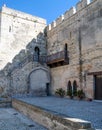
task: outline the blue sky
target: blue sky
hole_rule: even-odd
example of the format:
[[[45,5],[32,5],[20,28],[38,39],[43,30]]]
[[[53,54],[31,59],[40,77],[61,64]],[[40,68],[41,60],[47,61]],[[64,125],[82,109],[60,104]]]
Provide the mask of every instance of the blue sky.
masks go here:
[[[52,22],[53,21],[67,10],[71,8],[71,7],[77,5],[75,4],[81,0],[0,0],[0,6],[1,8],[4,3],[5,3],[7,7],[17,10],[27,13],[31,14],[32,15],[41,17],[47,19],[47,22],[48,24]]]

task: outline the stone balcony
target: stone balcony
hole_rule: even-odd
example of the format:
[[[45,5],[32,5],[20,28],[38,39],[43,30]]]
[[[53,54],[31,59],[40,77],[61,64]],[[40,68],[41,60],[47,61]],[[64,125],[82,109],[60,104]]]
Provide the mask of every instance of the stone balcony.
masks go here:
[[[61,52],[58,52],[54,54],[46,56],[47,55],[37,55],[31,54],[24,58],[20,61],[15,63],[11,69],[10,68],[10,73],[12,73],[12,71],[18,68],[21,68],[30,62],[35,62],[39,63],[43,65],[46,64],[50,67],[52,68],[53,67],[62,66],[68,64],[69,64],[68,52],[63,51],[59,51]]]
[[[59,51],[61,52],[58,52],[54,54],[47,56],[47,65],[51,67],[55,67],[64,65],[69,64],[68,52],[63,51]]]

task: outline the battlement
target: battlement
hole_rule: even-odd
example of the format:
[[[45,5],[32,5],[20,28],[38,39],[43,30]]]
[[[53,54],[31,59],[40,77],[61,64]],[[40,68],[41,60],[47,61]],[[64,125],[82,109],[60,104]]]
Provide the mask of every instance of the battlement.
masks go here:
[[[41,24],[45,24],[46,26],[46,20],[42,18],[31,15],[23,12],[12,9],[9,8],[4,5],[1,9],[1,12],[4,14],[10,15],[11,16],[16,17],[30,21],[36,22]]]
[[[62,15],[59,17],[53,22],[47,26],[47,29],[48,31],[53,29],[53,28],[57,26],[67,19],[71,19],[69,18],[77,14],[78,12],[86,7],[91,4],[95,2],[96,1],[98,0],[82,0],[80,1],[76,4],[76,6],[71,8]]]
[[[81,0],[81,1],[77,3],[76,7],[76,11],[78,11],[82,9],[92,2],[91,0]]]

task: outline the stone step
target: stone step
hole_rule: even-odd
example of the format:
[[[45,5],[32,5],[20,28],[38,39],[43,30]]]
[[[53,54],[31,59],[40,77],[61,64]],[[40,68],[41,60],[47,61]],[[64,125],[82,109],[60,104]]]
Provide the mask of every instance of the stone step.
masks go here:
[[[19,99],[17,99],[13,98],[12,100],[12,104],[13,108],[14,108],[20,112],[21,112],[25,115],[32,119],[34,121],[35,121],[44,126],[50,130],[96,130],[93,128],[91,128],[91,123],[87,121],[79,119],[73,118],[69,118],[68,116],[62,115],[60,113],[60,115],[56,112],[50,111],[46,109],[33,105],[30,104],[24,101],[22,101]]]
[[[0,98],[0,108],[6,108],[11,107],[12,102],[11,99]]]

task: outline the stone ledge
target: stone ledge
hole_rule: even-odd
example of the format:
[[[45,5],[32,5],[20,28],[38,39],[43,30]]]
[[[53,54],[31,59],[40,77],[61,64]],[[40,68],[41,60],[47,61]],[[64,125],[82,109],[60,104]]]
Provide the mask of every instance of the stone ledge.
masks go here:
[[[12,102],[11,99],[0,98],[0,108],[4,108],[11,107]]]
[[[93,128],[91,128],[91,124],[90,122],[79,119],[67,117],[64,115],[59,115],[58,113],[47,110],[40,107],[29,104],[28,104],[25,102],[21,101],[17,99],[13,99],[12,102],[12,106],[16,109],[21,112],[25,115],[32,119],[33,120],[46,127],[50,130],[53,130],[51,129],[56,130],[96,130]]]

